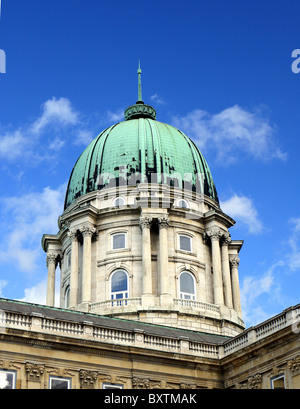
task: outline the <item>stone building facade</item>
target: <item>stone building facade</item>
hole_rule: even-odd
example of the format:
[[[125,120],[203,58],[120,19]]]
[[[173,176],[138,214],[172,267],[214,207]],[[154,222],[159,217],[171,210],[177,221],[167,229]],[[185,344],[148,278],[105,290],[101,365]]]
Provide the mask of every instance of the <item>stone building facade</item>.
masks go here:
[[[217,192],[209,167],[200,151],[187,135],[170,125],[157,121],[155,109],[143,103],[139,87],[138,102],[125,110],[125,120],[106,129],[85,149],[72,170],[66,194],[64,213],[59,217],[58,234],[43,234],[42,245],[47,258],[48,278],[46,306],[0,299],[0,388],[85,389],[122,388],[135,389],[291,388],[300,388],[299,359],[299,305],[286,310],[281,314],[253,328],[246,329],[242,317],[238,268],[243,240],[232,240],[229,230],[236,222],[220,208]],[[55,280],[60,271],[60,308],[55,307]]]

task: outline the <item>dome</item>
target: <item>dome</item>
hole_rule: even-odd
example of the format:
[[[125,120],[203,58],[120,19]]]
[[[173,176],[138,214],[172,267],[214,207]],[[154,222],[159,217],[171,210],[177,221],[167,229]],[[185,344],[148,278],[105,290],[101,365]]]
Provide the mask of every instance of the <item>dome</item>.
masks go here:
[[[65,209],[78,198],[90,192],[96,191],[110,185],[114,187],[122,185],[133,186],[139,183],[157,183],[195,191],[205,195],[219,204],[217,193],[209,168],[202,154],[190,138],[177,128],[156,120],[156,112],[154,108],[145,104],[142,99],[141,70],[139,65],[138,72],[138,101],[133,105],[127,108],[124,113],[125,121],[113,125],[102,132],[90,144],[78,159],[71,173],[65,200]]]
[[[172,186],[189,188],[197,192],[197,184],[201,184],[200,191],[218,203],[217,192],[208,166],[203,156],[192,140],[181,131],[170,125],[158,121],[143,112],[139,118],[135,112],[133,117],[129,116],[127,120],[111,126],[102,132],[89,145],[78,159],[72,171],[67,190],[65,202],[65,208],[72,204],[76,199],[90,192],[99,190],[113,182],[117,186],[122,184],[133,185],[143,182],[165,183]]]

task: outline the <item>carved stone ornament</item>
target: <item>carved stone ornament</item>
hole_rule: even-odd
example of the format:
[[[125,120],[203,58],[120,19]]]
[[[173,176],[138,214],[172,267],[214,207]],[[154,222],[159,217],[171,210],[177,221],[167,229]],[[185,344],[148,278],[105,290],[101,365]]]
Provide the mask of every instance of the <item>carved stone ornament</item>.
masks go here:
[[[230,260],[229,260],[231,265],[233,268],[237,268],[239,265],[240,259],[236,257],[237,258],[230,258]]]
[[[169,226],[169,222],[170,222],[169,218],[165,217],[162,217],[158,219],[158,223],[160,228],[168,228]]]
[[[260,374],[256,374],[255,376],[249,378],[248,381],[248,389],[259,389],[262,381],[262,376]]]
[[[70,230],[68,233],[68,237],[70,237],[71,241],[76,240],[78,240],[78,235],[77,230]]]
[[[150,380],[146,378],[140,378],[134,377],[132,380],[132,385],[134,389],[149,389],[150,387]]]
[[[300,373],[300,355],[295,358],[295,359],[288,361],[288,367],[294,374],[299,373]]]
[[[230,244],[231,240],[231,237],[229,232],[227,232],[223,234],[221,239],[221,243],[222,245],[226,245]]]
[[[224,232],[221,230],[217,228],[213,228],[213,229],[208,230],[206,233],[208,237],[212,240],[217,240],[219,241],[223,235]]]
[[[92,389],[94,388],[98,378],[98,373],[93,371],[81,370],[79,375],[81,387],[83,389]]]
[[[39,382],[41,378],[41,375],[44,373],[45,369],[44,365],[34,364],[30,363],[26,363],[25,366],[26,375],[28,380],[32,381]]]
[[[89,225],[84,225],[80,228],[81,234],[82,232],[83,237],[88,236],[92,237],[91,236],[96,233],[96,229],[93,227]]]
[[[143,230],[145,228],[149,228],[151,227],[152,219],[153,218],[149,217],[144,216],[140,218],[140,226]]]

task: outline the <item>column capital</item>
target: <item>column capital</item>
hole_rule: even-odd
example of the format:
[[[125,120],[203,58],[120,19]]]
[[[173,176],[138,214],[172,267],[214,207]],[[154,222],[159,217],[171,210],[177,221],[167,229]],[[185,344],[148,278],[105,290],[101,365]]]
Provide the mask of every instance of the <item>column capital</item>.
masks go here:
[[[75,230],[69,230],[68,234],[67,232],[68,237],[70,237],[71,241],[78,240],[78,234],[77,229]]]
[[[170,220],[169,218],[164,216],[165,217],[162,217],[158,218],[158,222],[159,228],[168,228],[169,226]]]
[[[240,259],[237,257],[232,257],[234,258],[230,258],[230,260],[229,260],[232,267],[238,267],[239,265]]]
[[[46,260],[47,268],[52,262],[56,266],[58,262],[60,262],[62,258],[62,254],[60,253],[50,253],[46,255]]]
[[[80,227],[80,231],[84,238],[85,237],[92,237],[96,232],[96,228],[88,224]]]
[[[231,241],[231,237],[229,232],[226,232],[222,235],[221,240],[221,245],[226,245],[224,246],[228,245],[227,246],[229,245]]]
[[[146,228],[150,228],[152,223],[152,217],[145,216],[141,216],[140,219],[139,223],[141,228],[143,229]]]
[[[206,234],[211,240],[212,241],[214,240],[219,241],[222,236],[224,232],[220,229],[216,227],[217,228],[213,228],[207,231]]]

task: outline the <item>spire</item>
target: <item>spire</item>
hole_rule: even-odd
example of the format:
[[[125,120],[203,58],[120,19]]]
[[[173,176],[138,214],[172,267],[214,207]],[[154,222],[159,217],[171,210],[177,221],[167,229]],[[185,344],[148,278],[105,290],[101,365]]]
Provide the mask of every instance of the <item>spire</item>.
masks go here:
[[[137,69],[138,79],[138,100],[135,105],[133,105],[127,108],[124,113],[125,120],[135,119],[140,118],[147,118],[156,119],[156,112],[154,108],[148,105],[144,104],[144,103],[142,99],[142,92],[141,75],[142,71],[140,67],[140,62],[139,60],[138,71]]]
[[[144,104],[143,100],[142,99],[142,92],[141,75],[142,71],[140,67],[140,62],[139,60],[139,64],[137,72],[138,74],[138,101],[135,103],[140,104]]]

